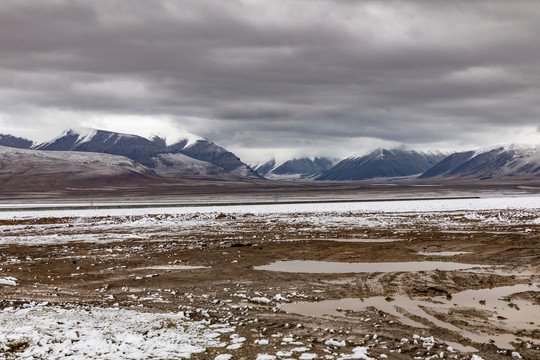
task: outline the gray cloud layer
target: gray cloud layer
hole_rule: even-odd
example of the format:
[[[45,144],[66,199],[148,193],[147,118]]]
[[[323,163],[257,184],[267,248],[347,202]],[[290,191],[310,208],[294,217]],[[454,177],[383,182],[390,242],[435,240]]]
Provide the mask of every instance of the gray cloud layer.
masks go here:
[[[536,1],[382,1],[292,0],[110,1],[28,0],[0,2],[0,123],[4,128],[35,129],[83,124],[89,114],[112,126],[120,118],[130,133],[129,116],[143,119],[166,118],[171,127],[181,127],[209,138],[244,155],[269,154],[273,149],[297,153],[316,153],[319,147],[327,147],[327,153],[343,156],[380,142],[430,146],[484,145],[511,136],[517,141],[537,137],[540,108],[540,3]],[[55,111],[65,114],[54,119]]]

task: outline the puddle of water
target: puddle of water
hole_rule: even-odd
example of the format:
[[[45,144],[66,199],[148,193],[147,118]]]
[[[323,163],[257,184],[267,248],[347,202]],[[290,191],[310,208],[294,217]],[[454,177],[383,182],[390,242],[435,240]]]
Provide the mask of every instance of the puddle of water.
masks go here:
[[[345,273],[386,272],[413,272],[422,271],[441,270],[445,271],[470,269],[474,268],[487,267],[486,265],[478,265],[449,262],[435,261],[407,262],[384,262],[362,263],[350,263],[334,262],[316,261],[294,260],[292,261],[279,261],[266,265],[254,267],[255,270],[262,270],[282,272],[307,273]]]
[[[520,234],[522,234],[520,232],[512,231],[493,231],[485,230],[487,231],[471,230],[438,230],[442,233],[459,234],[473,234],[482,233],[498,235]]]
[[[407,241],[404,239],[385,239],[379,238],[381,239],[371,238],[355,238],[351,239],[337,238],[325,238],[323,239],[317,239],[315,240],[324,241],[346,242],[355,243],[385,243],[394,242]]]
[[[324,283],[340,285],[350,284],[354,282],[355,280],[355,278],[348,278],[344,279],[338,279],[334,280],[322,281]]]
[[[519,330],[535,330],[540,329],[540,314],[539,307],[525,300],[513,300],[511,307],[509,302],[503,299],[512,294],[527,291],[539,291],[540,284],[528,285],[521,284],[519,285],[500,287],[491,289],[469,290],[453,294],[451,300],[441,296],[433,298],[434,302],[429,299],[417,298],[409,298],[405,296],[393,296],[393,301],[387,301],[385,297],[379,296],[365,299],[349,298],[310,303],[294,303],[281,305],[282,310],[306,316],[324,317],[331,316],[347,316],[346,311],[364,311],[371,306],[392,315],[404,325],[422,328],[427,328],[427,326],[408,317],[404,314],[409,313],[420,317],[437,326],[457,333],[475,342],[482,343],[494,342],[497,347],[512,349],[511,342],[516,341],[516,337],[510,333]],[[494,334],[476,333],[458,327],[439,319],[427,313],[431,310],[441,313],[447,313],[453,309],[472,308],[490,312],[489,322],[497,328],[506,332],[502,334]],[[519,338],[535,343],[538,341],[521,336]],[[451,346],[459,350],[454,342]]]
[[[462,352],[478,352],[479,350],[473,347],[469,346],[465,346],[455,342],[445,341],[445,343],[454,349]]]
[[[471,252],[458,252],[444,251],[442,252],[418,252],[418,255],[429,256],[452,256],[465,254],[469,254]]]
[[[211,267],[204,266],[200,266],[180,265],[154,265],[156,266],[151,266],[140,268],[137,270],[142,269],[163,270],[190,270],[203,269],[207,269]]]

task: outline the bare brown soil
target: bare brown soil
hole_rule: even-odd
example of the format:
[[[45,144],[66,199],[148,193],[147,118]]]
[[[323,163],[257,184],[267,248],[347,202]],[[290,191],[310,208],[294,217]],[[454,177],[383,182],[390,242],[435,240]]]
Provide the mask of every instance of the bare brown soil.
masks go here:
[[[131,202],[136,201],[154,202],[164,200],[177,203],[215,202],[306,200],[329,200],[352,199],[356,200],[456,196],[474,196],[496,194],[512,194],[539,193],[540,187],[538,179],[532,178],[514,178],[502,180],[492,179],[483,181],[477,180],[421,180],[416,178],[396,179],[379,179],[351,182],[303,181],[286,182],[263,180],[248,180],[190,176],[162,177],[151,174],[142,175],[137,173],[83,179],[61,173],[35,176],[24,172],[16,175],[0,171],[0,199],[2,203],[42,202],[55,203],[74,203],[89,204],[93,202],[106,202],[111,200]]]
[[[473,233],[441,232],[428,228],[376,230],[364,227],[326,231],[319,228],[291,228],[289,224],[269,224],[253,215],[246,214],[239,222],[241,229],[236,228],[231,233],[207,231],[195,232],[188,235],[169,234],[153,235],[150,239],[121,241],[104,244],[77,242],[60,245],[41,245],[37,246],[5,245],[0,247],[0,272],[17,278],[20,286],[0,286],[1,308],[29,301],[48,301],[54,304],[83,304],[106,307],[116,306],[144,311],[191,311],[194,319],[207,318],[214,322],[229,322],[237,326],[237,333],[246,338],[245,346],[235,352],[235,359],[253,359],[263,348],[253,342],[261,336],[270,340],[270,348],[281,340],[270,335],[292,334],[311,346],[310,352],[323,356],[327,347],[323,339],[347,340],[347,348],[370,344],[370,357],[384,353],[391,359],[425,358],[446,350],[446,341],[474,347],[484,359],[510,359],[512,351],[518,351],[524,359],[540,359],[540,331],[521,332],[533,341],[514,341],[515,350],[502,350],[490,343],[475,343],[458,333],[429,324],[427,329],[414,328],[402,324],[391,316],[372,308],[359,313],[350,313],[338,318],[308,318],[280,311],[276,297],[286,297],[288,301],[313,301],[354,297],[386,296],[390,302],[396,294],[431,297],[462,291],[523,283],[538,283],[540,264],[540,226],[526,233],[510,228],[497,230],[497,234],[482,230]],[[347,262],[419,261],[427,258],[416,254],[420,251],[465,251],[470,253],[452,257],[452,261],[475,264],[500,265],[505,272],[493,273],[455,271],[430,271],[415,273],[305,274],[253,270],[254,266],[267,264],[277,260],[317,260]],[[457,308],[447,314],[438,314],[442,319],[468,331],[497,332],[497,326],[486,322],[486,314],[477,309]],[[361,237],[405,240],[397,242],[366,243],[323,240],[334,238],[352,239]],[[430,350],[412,341],[413,334],[436,337],[438,346]],[[538,304],[538,290],[512,295]],[[43,218],[32,222],[70,225],[69,220]],[[213,359],[221,350],[212,348],[209,353],[193,356],[199,359]],[[201,269],[174,269],[179,265],[205,266]],[[457,358],[470,359],[470,353],[456,351]],[[432,257],[426,260],[449,261],[447,257]],[[3,225],[25,226],[25,221],[19,221]],[[236,220],[224,214],[223,224]],[[256,298],[270,299],[270,303],[260,302]],[[400,343],[403,338],[410,339],[406,344]],[[240,231],[242,239],[235,239]]]

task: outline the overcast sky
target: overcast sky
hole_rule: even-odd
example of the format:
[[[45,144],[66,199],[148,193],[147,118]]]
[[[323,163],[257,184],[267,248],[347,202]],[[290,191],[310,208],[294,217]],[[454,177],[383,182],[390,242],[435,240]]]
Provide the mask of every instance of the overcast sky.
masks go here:
[[[339,0],[176,0],[172,1],[144,0],[1,0],[0,9],[0,131],[40,141],[53,137],[69,127],[92,127],[143,135],[162,134],[173,140],[184,130],[203,136],[236,153],[246,162],[305,155],[350,156],[381,146],[407,146],[420,149],[460,150],[511,142],[540,143],[540,1],[489,1],[449,0],[385,1]]]

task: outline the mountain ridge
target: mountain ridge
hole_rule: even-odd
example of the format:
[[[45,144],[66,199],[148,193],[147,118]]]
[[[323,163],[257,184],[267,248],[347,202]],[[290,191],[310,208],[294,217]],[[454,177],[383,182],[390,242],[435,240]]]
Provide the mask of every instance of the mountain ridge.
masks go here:
[[[455,153],[446,158],[434,167],[419,177],[421,179],[475,179],[484,180],[494,178],[500,178],[522,176],[540,176],[540,150],[537,146],[514,145],[495,146],[474,151],[470,151]]]
[[[262,176],[268,179],[275,180],[290,180],[307,179],[316,176],[332,167],[336,161],[325,157],[315,157],[311,158],[307,157],[303,157],[299,158],[294,158],[281,163],[278,163],[273,159],[267,162],[256,166],[254,170]]]
[[[103,130],[84,128],[67,129],[58,136],[48,141],[34,145],[31,149],[54,151],[72,151],[104,153],[128,157],[155,171],[159,174],[171,176],[175,174],[180,175],[199,175],[218,174],[222,176],[229,175],[235,177],[250,179],[261,178],[235,155],[207,139],[191,134],[171,145],[167,145],[165,139],[155,136],[149,139],[137,135],[120,133]],[[181,154],[185,156],[168,157],[164,154]],[[196,167],[191,159],[200,161]],[[223,169],[219,172],[215,167]]]
[[[98,153],[126,157],[144,167],[156,175],[171,178],[185,176],[206,176],[215,178],[252,180],[263,179],[292,181],[298,180],[349,181],[360,181],[372,179],[394,179],[416,177],[419,181],[470,180],[484,180],[494,178],[540,177],[540,149],[536,146],[513,144],[492,146],[475,150],[463,151],[446,154],[439,152],[425,152],[400,148],[388,149],[379,148],[362,155],[352,156],[339,161],[324,157],[305,157],[295,158],[279,163],[273,160],[251,167],[245,164],[233,153],[207,139],[193,134],[185,133],[173,143],[169,144],[164,137],[154,136],[147,138],[136,135],[89,128],[71,128],[63,131],[60,135],[41,143],[35,143],[27,139],[6,134],[0,134],[0,146],[33,151],[42,151]],[[67,154],[65,159],[56,158],[61,162],[72,156]]]
[[[9,134],[0,134],[0,146],[12,147],[13,148],[27,149],[31,148],[34,144],[34,142],[25,138],[19,137],[14,136]]]
[[[355,156],[344,159],[331,168],[315,178],[315,180],[346,181],[353,181],[366,180],[376,178],[389,178],[410,176],[423,173],[447,156],[441,153],[435,153],[421,152],[412,150],[394,149],[386,149],[380,148],[361,156]]]

